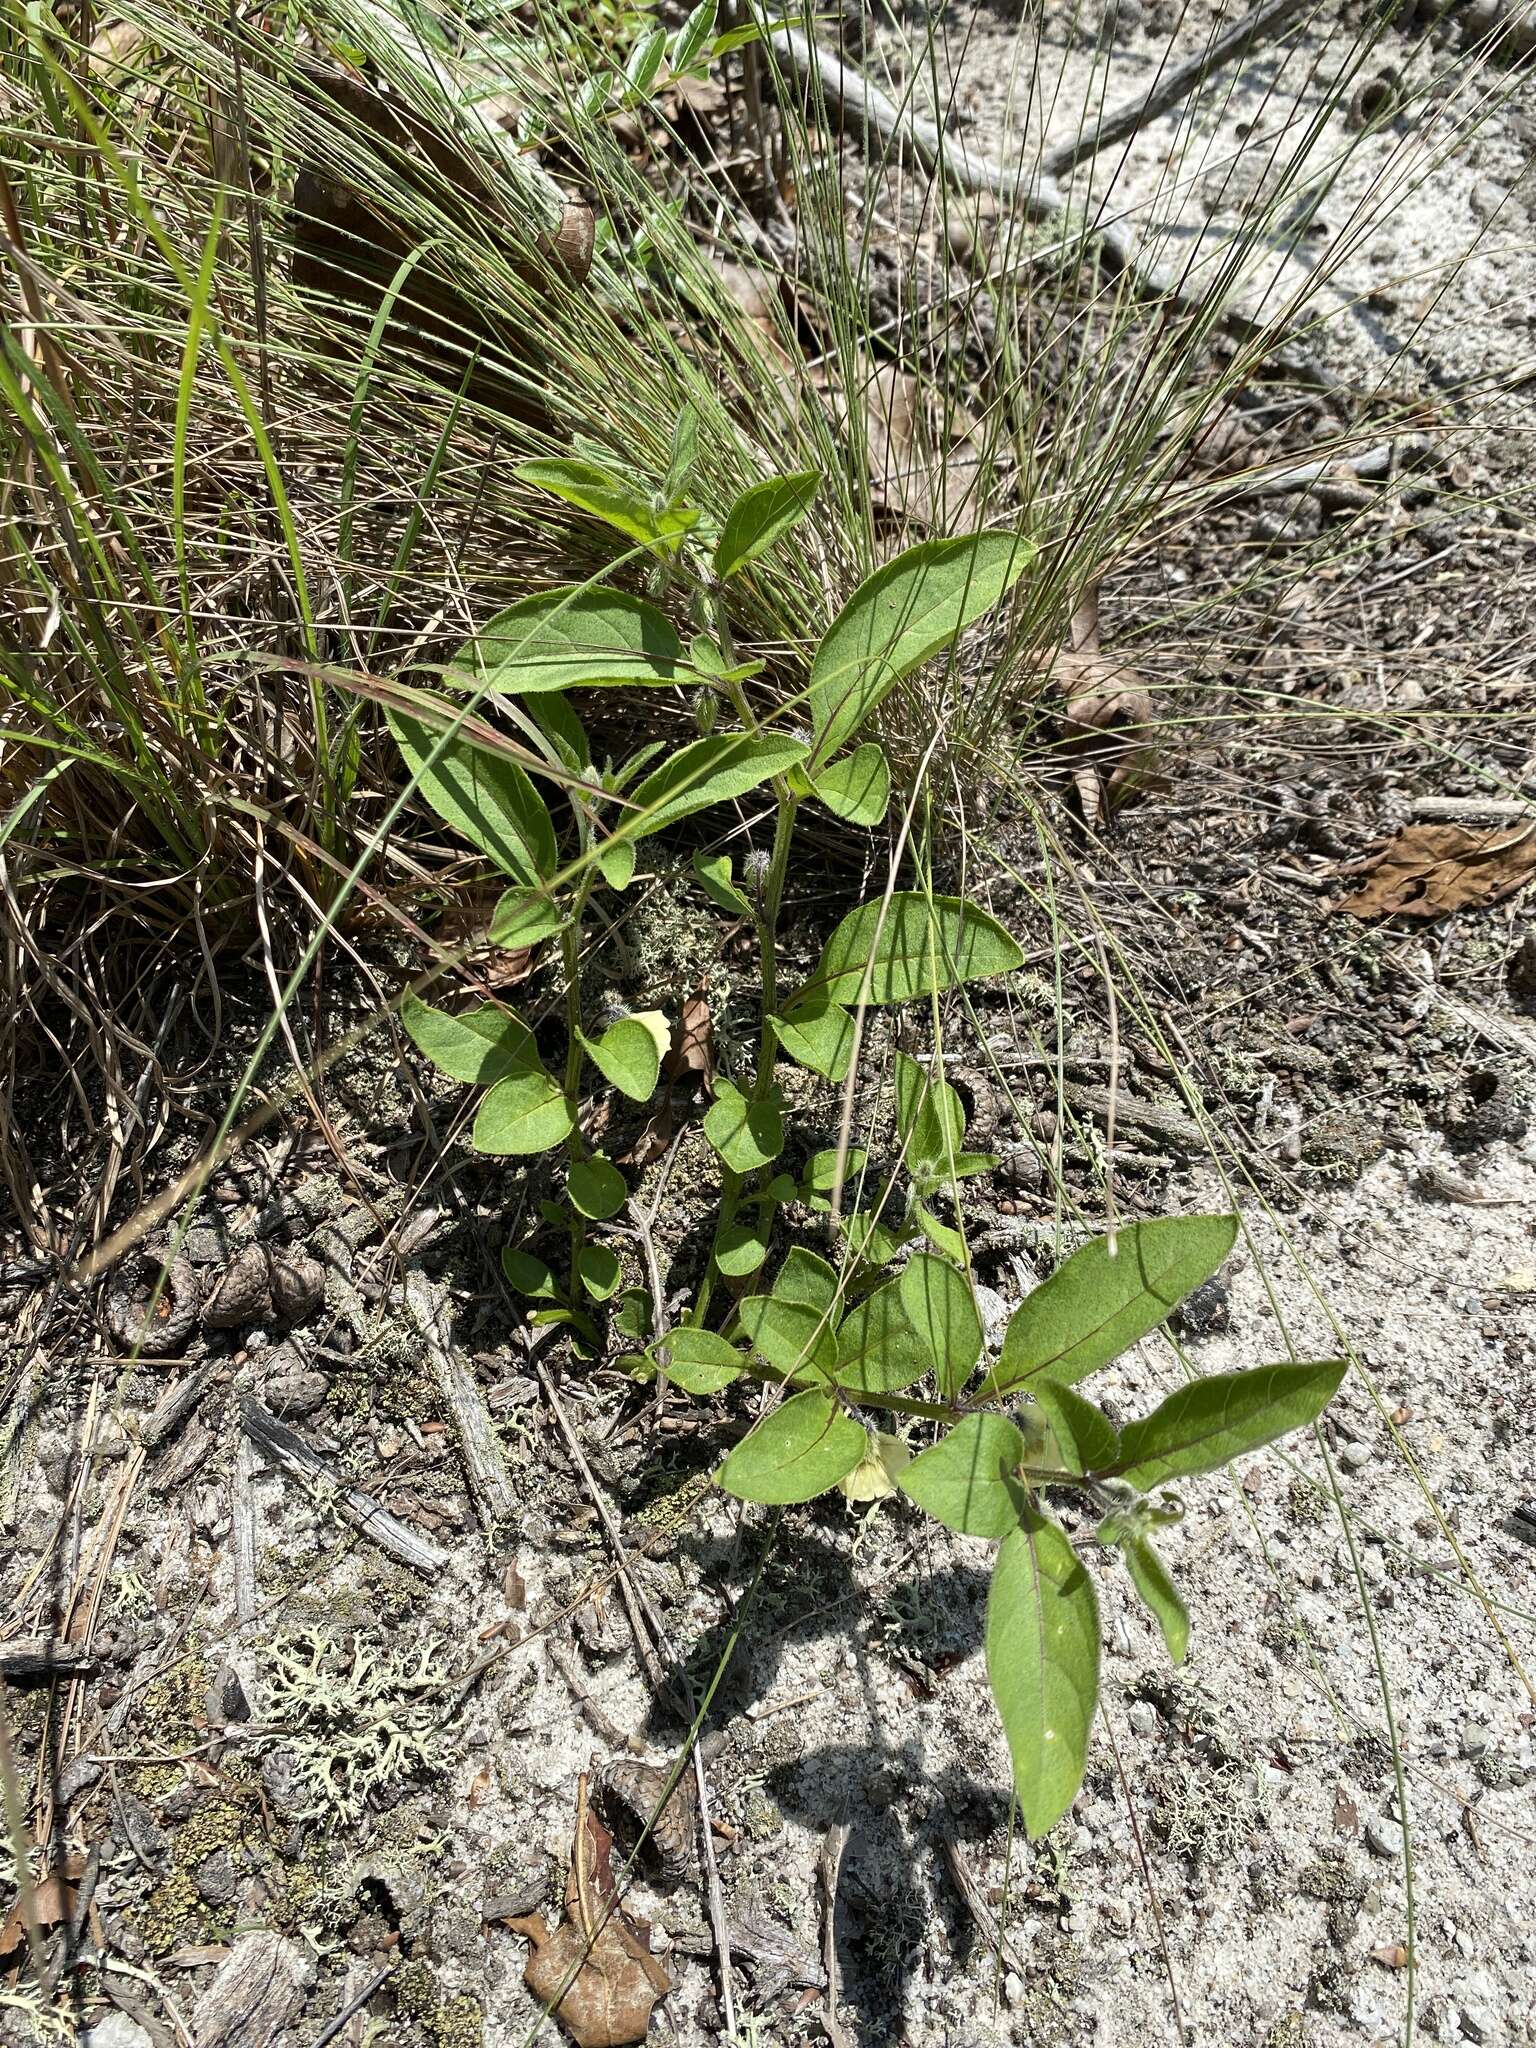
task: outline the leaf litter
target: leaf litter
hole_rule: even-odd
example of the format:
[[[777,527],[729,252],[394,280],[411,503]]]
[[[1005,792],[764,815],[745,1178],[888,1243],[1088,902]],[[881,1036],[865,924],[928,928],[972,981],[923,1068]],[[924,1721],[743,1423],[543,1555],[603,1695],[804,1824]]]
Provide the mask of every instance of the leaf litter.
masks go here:
[[[1478,830],[1458,824],[1418,823],[1407,825],[1368,860],[1362,886],[1336,904],[1335,910],[1365,920],[1396,916],[1428,921],[1465,909],[1487,908],[1511,897],[1536,876],[1536,824],[1512,830]],[[1359,864],[1354,864],[1343,872],[1359,872]]]

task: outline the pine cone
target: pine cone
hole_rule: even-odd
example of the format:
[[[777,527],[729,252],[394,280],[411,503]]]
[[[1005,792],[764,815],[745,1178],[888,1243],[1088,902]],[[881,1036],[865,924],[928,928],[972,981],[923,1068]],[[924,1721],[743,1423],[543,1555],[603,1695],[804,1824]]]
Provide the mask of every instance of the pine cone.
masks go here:
[[[269,1314],[272,1308],[271,1263],[266,1248],[252,1244],[238,1252],[216,1284],[203,1307],[202,1318],[205,1328],[233,1328],[254,1322]]]
[[[274,1252],[270,1259],[270,1284],[272,1300],[280,1317],[287,1321],[301,1321],[323,1305],[325,1298],[325,1269],[319,1261],[304,1252],[285,1249]]]
[[[141,1251],[131,1257],[127,1269],[114,1280],[105,1304],[106,1321],[113,1340],[126,1352],[152,1357],[165,1357],[180,1349],[197,1325],[200,1289],[196,1272],[185,1258],[176,1257],[165,1270],[160,1260]]]

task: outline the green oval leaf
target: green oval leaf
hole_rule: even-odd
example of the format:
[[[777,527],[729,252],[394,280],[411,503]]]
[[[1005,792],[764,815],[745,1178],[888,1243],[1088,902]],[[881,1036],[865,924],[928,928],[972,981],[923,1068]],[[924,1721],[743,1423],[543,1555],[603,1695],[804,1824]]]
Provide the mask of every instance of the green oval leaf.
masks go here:
[[[777,1373],[830,1383],[834,1375],[837,1356],[836,1326],[825,1308],[806,1302],[786,1298],[776,1294],[751,1296],[740,1304],[740,1325],[758,1353]]]
[[[624,74],[632,95],[638,99],[649,93],[659,73],[668,38],[667,29],[658,23],[640,37],[629,55]]]
[[[732,1081],[718,1081],[715,1099],[704,1119],[704,1132],[711,1145],[728,1166],[740,1174],[751,1173],[777,1159],[784,1142],[781,1110],[775,1101],[751,1102]]]
[[[408,1035],[433,1066],[453,1080],[489,1086],[508,1075],[539,1064],[532,1033],[517,1015],[488,1003],[457,1015],[427,1005],[408,990],[401,1000],[400,1019]]]
[[[508,1282],[516,1292],[532,1298],[553,1301],[559,1299],[559,1292],[548,1264],[528,1252],[510,1247],[504,1247],[501,1254],[502,1270]]]
[[[652,1347],[649,1355],[658,1365],[662,1365],[671,1381],[690,1395],[705,1396],[715,1393],[741,1376],[743,1367],[740,1353],[725,1339],[714,1332],[685,1325],[675,1330],[663,1341]]]
[[[457,831],[515,881],[534,882],[553,873],[558,863],[557,842],[549,811],[525,771],[512,759],[472,743],[461,733],[446,737],[392,710],[386,713],[387,723],[418,792],[444,822]]]
[[[672,42],[669,58],[670,69],[675,73],[685,73],[698,61],[713,35],[718,9],[718,0],[700,0],[700,4],[692,9],[676,32]]]
[[[773,476],[749,487],[737,498],[726,517],[714,555],[714,574],[722,582],[767,548],[802,517],[814,499],[822,479],[816,471]]]
[[[1018,1428],[1004,1417],[987,1414],[969,1414],[939,1442],[913,1459],[897,1482],[918,1505],[953,1532],[999,1542],[1018,1526],[1028,1501],[1024,1486],[1013,1476],[1026,1456],[1026,1442]]]
[[[835,815],[859,827],[872,827],[880,822],[889,806],[890,774],[883,749],[873,742],[866,742],[851,754],[819,771],[812,785],[816,797]]]
[[[566,921],[558,905],[545,895],[514,888],[500,896],[490,919],[488,934],[491,943],[505,949],[514,951],[532,947],[558,932]]]
[[[586,687],[665,684],[682,680],[684,657],[681,640],[658,608],[624,592],[565,588],[520,601],[492,619],[477,639],[462,647],[450,668],[449,681],[478,684],[499,693],[524,694]]]
[[[1157,1623],[1173,1664],[1182,1664],[1187,1653],[1190,1625],[1187,1609],[1162,1559],[1145,1536],[1127,1536],[1121,1544],[1134,1588]]]
[[[636,864],[636,850],[627,838],[611,837],[599,842],[593,851],[596,864],[606,883],[617,892],[622,892],[633,877]]]
[[[719,1234],[715,1246],[715,1262],[721,1274],[729,1279],[741,1279],[749,1277],[760,1269],[767,1258],[771,1219],[757,1221],[739,1222],[729,1226]]]
[[[805,743],[787,738],[738,734],[706,736],[683,747],[630,794],[638,813],[627,816],[621,831],[626,839],[649,836],[704,808],[740,797],[805,757]]]
[[[922,1343],[943,1395],[956,1396],[982,1356],[983,1330],[972,1287],[964,1274],[949,1263],[926,1253],[914,1254],[896,1281],[905,1315]]]
[[[628,1192],[623,1176],[609,1160],[599,1154],[572,1164],[568,1174],[568,1191],[572,1204],[581,1215],[596,1221],[608,1220],[624,1207]]]
[[[893,1392],[909,1386],[929,1369],[929,1357],[906,1315],[897,1283],[889,1282],[875,1290],[850,1311],[838,1328],[836,1374],[838,1384],[854,1392]]]
[[[535,1154],[549,1149],[570,1135],[575,1120],[571,1106],[557,1082],[543,1068],[515,1073],[497,1082],[481,1102],[470,1139],[476,1150],[488,1155]]]
[[[583,1246],[576,1260],[576,1271],[584,1289],[597,1300],[608,1300],[619,1287],[622,1277],[621,1262],[611,1248],[596,1243]]]
[[[966,982],[1011,971],[1021,964],[1024,954],[1004,928],[984,910],[961,898],[897,891],[887,904],[879,900],[864,904],[844,918],[828,941],[814,974],[790,1007],[795,1011],[811,998],[854,1005],[867,986],[866,1002],[879,1005],[901,1003]]]
[[[578,458],[524,461],[514,472],[521,481],[552,493],[648,547],[672,547],[698,522],[698,511],[679,508],[656,510],[647,491],[595,462]]]
[[[610,1084],[635,1101],[646,1101],[654,1092],[658,1082],[661,1055],[670,1045],[670,1028],[662,1011],[636,1013],[613,1022],[598,1041],[583,1041],[588,1055]]]
[[[812,999],[773,1021],[779,1043],[788,1056],[833,1083],[844,1080],[853,1057],[855,1024],[850,1012],[828,999]]]
[[[727,913],[751,920],[755,914],[751,902],[732,879],[732,862],[729,855],[708,856],[696,851],[692,859],[693,871],[709,899]]]
[[[812,664],[808,698],[816,742],[814,775],[859,730],[888,691],[997,603],[1035,556],[1034,544],[1013,533],[987,533],[921,542],[875,572],[854,593],[820,643]]]
[[[733,1450],[715,1475],[724,1489],[741,1499],[769,1504],[786,1504],[808,1500],[835,1486],[863,1457],[867,1441],[865,1429],[846,1415],[831,1395],[813,1389],[787,1400],[764,1417]]]
[[[830,1310],[837,1297],[838,1276],[829,1262],[806,1247],[797,1245],[791,1248],[774,1279],[772,1293],[781,1299],[801,1303],[821,1311]]]
[[[1092,1581],[1065,1535],[1057,1526],[1032,1511],[1002,1543],[988,1599],[985,1648],[989,1678],[1011,1754],[1015,1787],[1028,1836],[1039,1839],[1069,1809],[1081,1784],[1098,1687],[1099,1655],[1098,1610]]]
[[[912,1218],[923,1235],[945,1258],[958,1265],[963,1264],[967,1255],[965,1240],[961,1232],[944,1223],[927,1207],[920,1204],[913,1207]]]
[[[904,1144],[907,1168],[921,1184],[937,1184],[947,1178],[950,1161],[960,1157],[965,1127],[965,1108],[956,1090],[931,1070],[900,1051],[895,1056],[896,1129]]]
[[[1175,1306],[1220,1267],[1235,1242],[1238,1225],[1233,1215],[1203,1215],[1136,1222],[1119,1231],[1114,1257],[1110,1256],[1108,1238],[1094,1240],[1072,1256],[1018,1308],[1010,1322],[998,1364],[982,1388],[982,1398],[991,1398],[1023,1386],[1040,1373],[1068,1386],[1111,1360],[1163,1322]]]
[[[1048,1425],[1058,1461],[1056,1469],[1079,1474],[1099,1471],[1112,1464],[1120,1452],[1119,1431],[1094,1403],[1071,1388],[1044,1374],[1032,1381],[1030,1393]],[[1042,1462],[1053,1463],[1049,1447],[1042,1451]]]
[[[1145,1492],[1174,1479],[1207,1473],[1314,1420],[1333,1398],[1348,1369],[1342,1361],[1268,1365],[1241,1372],[1207,1376],[1178,1389],[1146,1417],[1127,1426],[1120,1434],[1119,1455],[1108,1472]]]

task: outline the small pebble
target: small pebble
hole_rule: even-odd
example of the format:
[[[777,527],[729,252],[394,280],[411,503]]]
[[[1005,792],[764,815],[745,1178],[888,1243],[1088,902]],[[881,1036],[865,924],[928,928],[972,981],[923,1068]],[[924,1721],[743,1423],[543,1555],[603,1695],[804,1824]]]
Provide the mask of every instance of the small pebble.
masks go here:
[[[1385,1822],[1370,1819],[1364,1827],[1364,1839],[1369,1852],[1384,1859],[1399,1857],[1402,1847],[1401,1836],[1393,1831]]]
[[[1157,1731],[1158,1717],[1155,1707],[1148,1701],[1136,1701],[1129,1708],[1127,1718],[1132,1731],[1140,1737],[1150,1737]]]
[[[1340,1464],[1349,1472],[1359,1471],[1370,1462],[1372,1455],[1370,1445],[1360,1442],[1351,1442],[1343,1446],[1339,1454]]]
[[[1472,1760],[1485,1754],[1492,1745],[1492,1735],[1488,1729],[1475,1721],[1469,1721],[1464,1725],[1461,1736],[1460,1753],[1464,1759]]]

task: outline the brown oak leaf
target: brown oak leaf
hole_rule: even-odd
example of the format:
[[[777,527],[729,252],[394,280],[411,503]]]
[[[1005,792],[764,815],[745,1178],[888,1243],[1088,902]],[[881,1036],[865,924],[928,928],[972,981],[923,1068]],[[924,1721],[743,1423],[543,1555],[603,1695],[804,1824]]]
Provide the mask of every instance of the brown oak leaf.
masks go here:
[[[1520,827],[1479,830],[1456,824],[1408,824],[1371,858],[1361,887],[1333,907],[1364,921],[1394,915],[1421,920],[1431,920],[1462,909],[1487,907],[1509,897],[1536,876],[1536,824]]]

